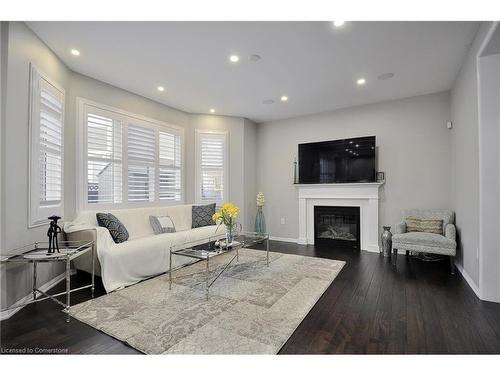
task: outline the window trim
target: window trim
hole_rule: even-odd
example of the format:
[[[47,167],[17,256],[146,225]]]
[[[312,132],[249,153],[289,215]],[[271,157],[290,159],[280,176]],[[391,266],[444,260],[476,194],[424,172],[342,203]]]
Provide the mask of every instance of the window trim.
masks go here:
[[[222,135],[224,138],[224,167],[223,171],[224,175],[223,184],[224,188],[223,195],[223,202],[214,201],[218,206],[225,202],[230,202],[229,175],[229,131],[219,131],[203,129],[195,129],[195,142],[194,146],[195,150],[195,189],[194,196],[196,204],[204,204],[215,203],[211,201],[205,201],[201,199],[201,151],[199,147],[200,143],[200,138],[202,134],[209,134]]]
[[[101,209],[120,209],[146,207],[157,207],[179,205],[184,204],[185,200],[185,180],[186,182],[185,169],[186,162],[185,153],[185,131],[184,127],[161,121],[152,118],[100,103],[81,97],[77,97],[77,117],[78,131],[76,132],[77,142],[77,159],[76,157],[77,183],[76,190],[78,211]],[[89,204],[87,200],[87,191],[85,187],[87,186],[86,165],[87,160],[86,149],[86,106],[93,107],[99,111],[112,112],[117,115],[128,119],[133,118],[141,122],[149,123],[158,129],[166,131],[173,130],[179,133],[181,138],[181,196],[179,201],[170,202],[157,199],[153,202],[127,202],[126,187],[125,187],[122,194],[122,203],[116,204],[103,204],[95,203]],[[123,149],[122,154],[123,183],[126,183],[126,175],[125,171],[128,165],[127,157],[127,144],[122,142]],[[155,180],[155,191],[158,182]]]
[[[28,120],[29,134],[28,167],[28,228],[33,228],[46,225],[49,221],[47,217],[54,214],[63,217],[64,213],[64,170],[65,114],[66,94],[64,88],[46,75],[34,64],[30,62],[29,91],[29,116]],[[39,97],[39,91],[38,84],[42,79],[60,93],[62,97],[62,111],[61,115],[62,119],[61,130],[61,198],[59,204],[42,207],[40,204],[40,193],[39,189],[40,183],[39,168],[40,136],[40,128],[39,113],[34,112],[40,109],[38,105]]]

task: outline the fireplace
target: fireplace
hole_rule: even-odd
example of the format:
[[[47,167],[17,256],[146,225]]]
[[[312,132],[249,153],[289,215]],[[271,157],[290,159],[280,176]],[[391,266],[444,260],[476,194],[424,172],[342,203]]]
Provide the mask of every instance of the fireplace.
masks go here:
[[[325,246],[339,248],[360,250],[360,207],[330,206],[314,206],[314,241],[317,246]]]

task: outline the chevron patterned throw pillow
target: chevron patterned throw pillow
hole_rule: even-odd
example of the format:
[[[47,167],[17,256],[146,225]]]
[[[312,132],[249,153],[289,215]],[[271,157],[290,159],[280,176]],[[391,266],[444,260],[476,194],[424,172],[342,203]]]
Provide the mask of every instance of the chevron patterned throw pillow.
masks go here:
[[[126,228],[120,221],[120,220],[110,213],[97,213],[96,216],[99,226],[107,228],[109,231],[111,236],[115,243],[121,243],[127,241],[129,237],[129,234]]]

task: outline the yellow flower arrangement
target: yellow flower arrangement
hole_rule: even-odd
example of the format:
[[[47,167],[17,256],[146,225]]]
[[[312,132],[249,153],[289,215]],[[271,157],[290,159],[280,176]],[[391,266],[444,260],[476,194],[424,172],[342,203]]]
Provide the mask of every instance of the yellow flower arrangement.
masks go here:
[[[212,217],[213,221],[218,225],[217,230],[223,223],[226,227],[226,233],[225,246],[229,246],[233,241],[234,231],[238,231],[238,225],[241,232],[241,225],[235,222],[235,220],[239,213],[240,208],[229,202],[224,204],[219,211],[215,213]]]
[[[223,205],[219,211],[215,213],[212,217],[213,221],[219,225],[223,223],[227,226],[232,226],[235,218],[238,216],[240,209],[232,203],[228,202]]]

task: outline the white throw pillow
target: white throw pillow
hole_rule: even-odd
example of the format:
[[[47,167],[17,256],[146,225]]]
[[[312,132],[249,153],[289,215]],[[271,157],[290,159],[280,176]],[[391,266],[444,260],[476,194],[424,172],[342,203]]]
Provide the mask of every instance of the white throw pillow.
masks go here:
[[[170,216],[151,216],[149,217],[150,223],[151,225],[155,234],[170,233],[176,232],[175,226]]]

